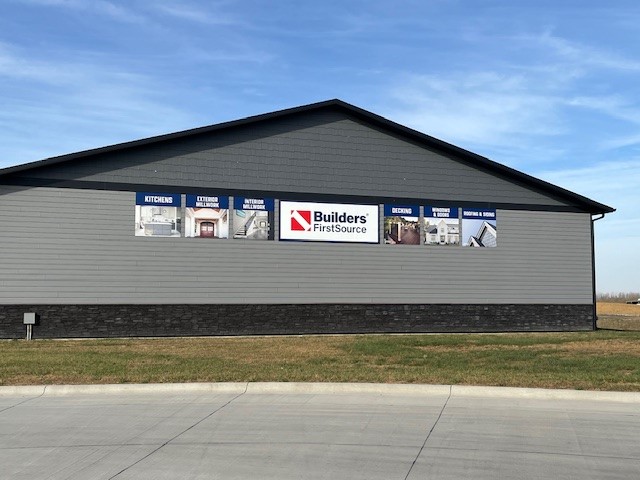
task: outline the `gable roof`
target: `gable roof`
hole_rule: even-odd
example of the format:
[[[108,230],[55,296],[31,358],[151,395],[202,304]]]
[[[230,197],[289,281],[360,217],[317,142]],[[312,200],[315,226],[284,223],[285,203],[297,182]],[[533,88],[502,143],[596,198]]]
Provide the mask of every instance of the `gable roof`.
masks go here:
[[[320,102],[207,126],[107,146],[63,155],[0,169],[0,184],[3,176],[19,174],[44,167],[75,161],[106,153],[112,153],[173,140],[256,124],[279,118],[296,116],[301,114],[323,110],[339,111],[377,128],[411,141],[423,147],[487,172],[524,185],[530,188],[559,198],[592,214],[601,214],[615,212],[613,208],[491,160],[487,158],[402,125],[338,99],[334,99]]]

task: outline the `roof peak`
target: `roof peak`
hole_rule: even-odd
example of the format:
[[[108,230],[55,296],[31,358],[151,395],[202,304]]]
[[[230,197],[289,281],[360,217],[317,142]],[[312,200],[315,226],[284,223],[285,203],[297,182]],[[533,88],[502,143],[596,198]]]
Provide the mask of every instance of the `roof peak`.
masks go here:
[[[334,98],[300,106],[283,109],[220,123],[106,146],[67,154],[5,168],[0,170],[0,184],[3,177],[18,175],[28,171],[57,164],[84,159],[92,156],[135,148],[197,135],[207,134],[290,116],[298,115],[326,109],[337,109],[366,123],[404,138],[452,159],[526,185],[534,189],[562,199],[590,213],[609,213],[616,210],[590,199],[491,160],[485,157],[395,122],[379,115],[356,106],[338,98]]]

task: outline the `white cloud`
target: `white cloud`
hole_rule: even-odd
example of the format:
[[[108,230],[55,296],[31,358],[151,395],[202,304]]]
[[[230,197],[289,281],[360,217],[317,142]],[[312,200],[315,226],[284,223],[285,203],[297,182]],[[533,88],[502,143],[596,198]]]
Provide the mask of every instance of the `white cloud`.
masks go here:
[[[18,91],[18,85],[26,84],[31,93],[28,98],[15,94],[11,97],[3,96],[3,107],[0,111],[0,127],[6,134],[2,149],[1,166],[23,162],[89,148],[192,127],[194,123],[193,117],[178,107],[171,106],[159,92],[165,90],[158,82],[140,73],[128,71],[107,62],[95,58],[89,63],[39,60],[29,59],[21,50],[0,44],[0,89]],[[33,132],[38,132],[36,141]]]
[[[214,11],[215,3],[208,3],[208,8],[206,9],[200,7],[186,2],[176,2],[166,3],[158,2],[153,4],[153,7],[162,13],[173,17],[188,21],[210,25],[220,25],[229,26],[242,24],[239,20],[230,15],[222,13],[218,10]]]
[[[634,59],[628,58],[615,52],[607,51],[592,46],[570,41],[566,39],[552,35],[548,30],[542,34],[537,36],[523,36],[515,37],[516,39],[529,40],[542,46],[550,49],[557,55],[574,65],[601,69],[614,70],[640,71],[640,62]]]
[[[612,129],[602,133],[602,138],[596,143],[601,150],[612,150],[640,144],[640,109],[637,101],[627,99],[619,95],[610,95],[608,96],[589,97],[585,96],[575,97],[567,100],[567,106],[579,109],[588,109],[606,116],[614,120],[621,121],[628,131],[623,134],[616,129]]]
[[[640,114],[636,101],[631,101],[619,95],[604,95],[596,97],[590,96],[579,96],[568,99],[566,103],[569,106],[594,110],[605,114],[611,117],[626,121],[635,124],[640,125]]]
[[[28,58],[24,51],[15,48],[8,44],[0,42],[0,77],[7,77],[33,80],[52,85],[57,85],[69,83],[77,76],[77,72],[69,68],[69,65],[60,65],[55,63],[42,61]]]
[[[614,70],[634,73],[640,69],[640,62],[606,50],[570,41],[546,32],[540,35],[506,36],[505,40],[513,44],[510,48],[521,53],[522,59],[507,63],[487,61],[487,67],[427,74],[409,72],[396,76],[390,88],[390,96],[395,105],[382,107],[390,118],[444,140],[461,145],[516,167],[530,169],[531,165],[562,160],[562,152],[572,149],[565,144],[586,135],[592,149],[604,155],[607,150],[638,144],[640,139],[640,110],[636,99],[604,82],[594,83],[590,79],[610,75]],[[472,36],[478,50],[492,48],[497,38],[476,33]],[[595,137],[582,130],[583,126],[595,129],[594,124],[610,125],[613,120],[616,128],[600,130]],[[582,118],[589,118],[591,123],[585,126]]]
[[[146,18],[142,15],[138,14],[131,9],[107,0],[16,0],[20,3],[28,5],[51,7],[59,7],[92,13],[109,17],[116,20],[129,23],[146,23]]]
[[[54,6],[65,7],[72,7],[77,8],[81,6],[83,0],[12,0],[16,3],[28,5]]]
[[[409,75],[397,82],[391,94],[399,104],[398,109],[392,116],[400,122],[437,137],[460,143],[497,146],[514,145],[514,137],[528,137],[542,135],[559,135],[564,127],[555,113],[560,100],[553,92],[540,91],[531,79],[519,74],[503,74],[495,72],[476,72],[472,73],[458,73],[447,76],[423,75]]]
[[[608,150],[618,149],[638,145],[640,145],[640,133],[623,136],[616,136],[616,137],[601,141],[600,144],[601,148]]]
[[[591,166],[584,167],[554,170],[539,171],[535,175],[546,180],[605,203],[610,202],[614,208],[617,204],[621,208],[621,204],[631,207],[629,213],[635,212],[635,218],[640,218],[640,212],[637,208],[638,196],[640,189],[640,159],[629,159],[631,160],[602,162]]]

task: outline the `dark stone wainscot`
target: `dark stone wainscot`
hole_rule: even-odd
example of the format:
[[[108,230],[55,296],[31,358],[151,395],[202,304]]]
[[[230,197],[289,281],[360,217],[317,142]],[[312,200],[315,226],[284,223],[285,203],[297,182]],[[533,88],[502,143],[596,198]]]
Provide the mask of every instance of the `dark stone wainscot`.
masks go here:
[[[25,338],[24,312],[38,313],[39,320],[33,329],[33,338],[77,338],[254,335],[366,333],[488,332],[575,331],[593,330],[593,305],[489,304],[322,304],[215,304],[203,305],[181,304],[159,305],[128,305],[0,305],[0,338]]]

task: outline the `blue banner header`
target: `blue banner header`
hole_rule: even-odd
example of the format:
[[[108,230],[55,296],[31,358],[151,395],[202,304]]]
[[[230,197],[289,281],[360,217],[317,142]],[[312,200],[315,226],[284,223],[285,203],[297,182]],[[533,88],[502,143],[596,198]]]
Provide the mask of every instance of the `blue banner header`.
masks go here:
[[[452,218],[456,219],[459,218],[459,207],[442,207],[424,206],[424,218]]]
[[[228,209],[229,204],[229,200],[228,196],[197,195],[193,194],[186,194],[186,208],[205,208],[224,209]]]
[[[384,205],[384,216],[386,217],[390,216],[407,217],[419,217],[419,206],[394,205]]]
[[[237,210],[246,210],[269,211],[274,211],[274,199],[270,198],[254,198],[238,197],[234,197],[234,208]]]
[[[136,192],[136,205],[149,206],[164,206],[181,207],[181,194],[158,193]]]
[[[465,219],[488,220],[496,220],[496,209],[471,209],[463,208],[462,214],[462,218]]]

